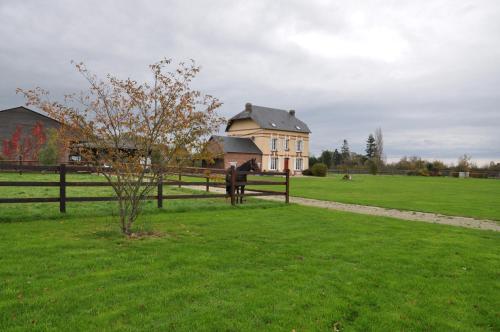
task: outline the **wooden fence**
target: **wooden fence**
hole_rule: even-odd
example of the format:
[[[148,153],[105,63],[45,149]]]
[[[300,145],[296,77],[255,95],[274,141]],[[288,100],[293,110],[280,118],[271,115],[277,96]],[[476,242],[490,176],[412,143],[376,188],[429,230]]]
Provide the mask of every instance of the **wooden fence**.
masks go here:
[[[242,197],[271,196],[283,196],[287,204],[289,200],[289,171],[283,172],[244,172],[236,170],[233,165],[228,171],[221,169],[197,168],[194,167],[168,168],[159,175],[159,180],[155,183],[157,194],[145,196],[143,200],[156,200],[158,209],[163,207],[163,200],[174,199],[196,199],[225,197],[230,197],[232,206],[236,204],[238,198]],[[0,181],[0,187],[59,187],[59,197],[11,198],[0,197],[0,203],[25,203],[58,202],[60,213],[66,212],[66,202],[88,202],[117,201],[118,197],[67,197],[66,187],[93,187],[112,186],[108,181],[93,181],[81,182],[67,181],[65,176],[69,173],[99,173],[99,168],[87,166],[78,166],[62,164],[54,166],[15,165],[0,165],[0,171],[21,172],[53,172],[59,174],[59,181]],[[163,194],[163,188],[165,186],[192,186],[199,187],[203,186],[206,193],[202,194]],[[285,191],[278,191],[254,189],[247,189],[248,193],[239,196],[235,188],[243,185],[247,186],[270,185],[278,185],[285,186]],[[237,182],[238,175],[248,175],[273,176],[281,176],[284,181],[255,181]],[[209,193],[211,187],[226,188],[225,178],[229,173],[229,195],[220,193]],[[183,176],[195,178],[203,178],[203,181],[182,181]],[[214,175],[223,176],[224,182],[211,181]],[[169,176],[177,176],[178,180],[164,179]]]

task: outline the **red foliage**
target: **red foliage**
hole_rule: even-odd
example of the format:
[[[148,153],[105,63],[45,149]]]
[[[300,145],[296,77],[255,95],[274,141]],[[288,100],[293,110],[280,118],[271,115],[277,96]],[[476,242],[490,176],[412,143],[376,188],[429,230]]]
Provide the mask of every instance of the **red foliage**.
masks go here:
[[[33,127],[29,135],[23,135],[23,130],[22,126],[17,125],[16,129],[12,135],[10,140],[7,139],[3,141],[3,155],[7,158],[12,160],[17,159],[20,157],[24,160],[31,159],[38,159],[38,154],[41,148],[46,141],[46,136],[43,129],[43,125],[41,122],[37,122]]]

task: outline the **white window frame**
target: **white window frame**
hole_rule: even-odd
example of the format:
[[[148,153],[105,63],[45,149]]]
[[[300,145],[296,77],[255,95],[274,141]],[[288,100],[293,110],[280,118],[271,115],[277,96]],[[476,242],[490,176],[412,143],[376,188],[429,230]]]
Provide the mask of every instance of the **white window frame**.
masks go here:
[[[299,171],[303,170],[304,162],[303,163],[303,158],[295,158],[295,166],[294,164],[295,170]]]
[[[271,138],[271,151],[278,151],[278,138],[272,137]]]
[[[284,149],[285,151],[289,151],[289,138],[287,137],[285,137],[284,142]]]
[[[279,158],[277,157],[272,157],[271,155],[269,165],[269,169],[274,171],[278,170],[279,164]]]
[[[230,168],[232,166],[237,167],[237,161],[231,161],[229,162]]]
[[[297,139],[296,146],[296,151],[298,152],[302,152],[303,150],[303,140],[299,139],[298,141]]]

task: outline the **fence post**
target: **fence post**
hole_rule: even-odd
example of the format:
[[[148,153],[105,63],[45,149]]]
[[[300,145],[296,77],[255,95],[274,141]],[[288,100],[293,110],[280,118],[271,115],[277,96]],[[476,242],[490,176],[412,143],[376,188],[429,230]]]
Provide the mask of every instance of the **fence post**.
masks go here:
[[[231,166],[230,171],[231,180],[230,185],[230,191],[231,201],[231,205],[235,205],[236,200],[235,198],[236,180],[236,171],[235,166]]]
[[[59,208],[61,213],[65,213],[66,211],[66,165],[64,164],[60,164],[59,168],[60,180],[59,178],[60,194],[60,198],[59,200],[60,204]]]
[[[19,170],[19,174],[22,175],[22,156],[21,154],[18,158],[19,162],[19,167],[20,165]]]
[[[158,177],[157,192],[157,206],[158,208],[162,208],[163,206],[163,175],[160,170],[160,173]]]
[[[181,175],[182,171],[182,168],[179,168],[178,181],[181,182],[182,180],[182,173]],[[181,188],[181,184],[179,182],[178,187],[179,188]]]
[[[290,175],[290,171],[287,167],[286,172],[286,189],[285,202],[288,203],[289,203],[289,191]]]
[[[207,175],[206,178],[206,192],[209,192],[209,175]]]

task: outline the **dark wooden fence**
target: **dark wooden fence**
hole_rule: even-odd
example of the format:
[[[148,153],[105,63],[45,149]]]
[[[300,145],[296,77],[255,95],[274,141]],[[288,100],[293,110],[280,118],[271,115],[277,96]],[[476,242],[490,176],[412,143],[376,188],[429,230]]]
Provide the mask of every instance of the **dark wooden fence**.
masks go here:
[[[246,197],[267,196],[283,196],[287,204],[289,200],[289,171],[283,172],[241,172],[232,167],[227,171],[223,169],[218,169],[187,167],[170,167],[160,174],[159,180],[155,183],[157,194],[144,197],[145,200],[156,200],[158,209],[163,206],[163,200],[174,199],[201,199],[205,198],[230,197],[232,205],[236,204],[238,198],[242,196]],[[59,202],[59,208],[62,213],[66,212],[66,202],[88,202],[117,201],[118,197],[67,197],[66,187],[92,187],[113,186],[107,181],[91,181],[81,182],[67,181],[65,176],[69,173],[99,173],[99,169],[95,167],[60,164],[56,166],[47,166],[0,164],[0,171],[15,172],[33,172],[37,173],[44,172],[54,172],[59,174],[59,181],[0,181],[0,187],[59,187],[59,197],[11,198],[0,197],[0,203],[24,203]],[[187,186],[204,187],[206,194],[163,194],[163,186]],[[244,195],[238,195],[236,187],[242,185],[249,186],[268,185],[278,185],[285,186],[285,191],[278,191],[254,189],[248,189]],[[244,183],[235,181],[241,174],[262,176],[263,178],[269,176],[273,177],[278,176],[284,181],[248,180]],[[226,175],[229,175],[229,195],[224,193],[210,193],[210,187],[226,188]],[[191,178],[203,178],[203,181],[182,181],[183,176]],[[224,181],[213,181],[215,176],[219,176]],[[175,175],[179,180],[167,179]]]

